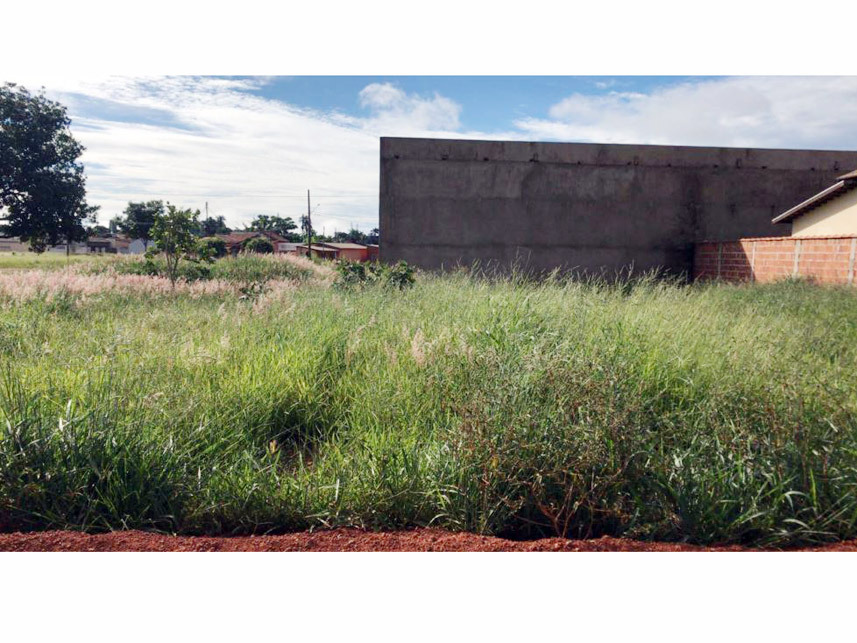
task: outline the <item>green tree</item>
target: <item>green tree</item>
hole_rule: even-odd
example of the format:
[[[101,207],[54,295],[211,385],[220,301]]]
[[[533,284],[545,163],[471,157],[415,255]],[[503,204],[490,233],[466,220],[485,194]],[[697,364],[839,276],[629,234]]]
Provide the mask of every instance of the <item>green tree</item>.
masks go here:
[[[314,241],[318,240],[319,235],[317,234],[317,230],[313,227],[309,231],[307,230],[309,221],[305,215],[300,217],[300,226],[302,233],[299,238],[301,242],[305,242],[308,234],[312,239]]]
[[[230,228],[226,226],[224,216],[218,216],[216,217],[208,217],[200,221],[201,230],[201,234],[208,238],[218,234],[227,234],[231,232]]]
[[[248,239],[243,245],[243,249],[248,252],[269,254],[274,252],[274,247],[272,242],[268,238],[261,236]]]
[[[199,210],[180,209],[167,203],[166,213],[156,215],[151,230],[151,237],[165,257],[167,275],[174,288],[178,275],[178,269],[179,261],[183,258],[192,259],[198,250],[197,240],[192,231],[199,225]]]
[[[260,214],[252,220],[248,230],[253,231],[273,231],[290,240],[295,235],[291,232],[297,229],[297,225],[291,217],[271,216]]]
[[[129,202],[123,213],[124,216],[115,218],[116,226],[120,232],[132,239],[142,239],[147,247],[154,238],[152,230],[157,218],[164,215],[165,207],[162,200],[153,200],[146,202]]]
[[[108,236],[111,232],[109,228],[101,225],[96,225],[86,228],[87,234],[89,236]]]
[[[73,138],[69,128],[71,122],[63,105],[47,99],[42,93],[34,95],[24,88],[11,83],[5,83],[0,88],[0,235],[15,236],[29,242],[31,251],[39,252],[62,241],[68,243],[86,239],[85,221],[94,219],[98,207],[88,205],[85,198],[85,182],[84,167],[78,160],[85,148]]]
[[[227,252],[227,247],[224,239],[217,237],[210,236],[199,239],[198,243],[200,247],[207,249],[203,252],[209,256],[219,258],[225,256]]]
[[[346,242],[363,244],[367,243],[367,235],[352,227],[348,232],[338,232],[334,234],[333,239],[334,242]]]

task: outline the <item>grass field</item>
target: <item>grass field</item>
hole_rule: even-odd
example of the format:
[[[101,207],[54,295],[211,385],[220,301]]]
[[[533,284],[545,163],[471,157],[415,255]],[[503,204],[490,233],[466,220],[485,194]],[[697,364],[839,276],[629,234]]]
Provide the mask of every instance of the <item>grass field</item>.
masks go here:
[[[331,274],[304,263],[270,272],[223,263],[215,278],[171,288],[160,278],[79,267],[53,272],[5,273],[0,281],[0,512],[9,527],[104,529],[141,528],[186,533],[232,534],[346,525],[385,528],[428,525],[500,535],[622,536],[703,543],[782,545],[857,537],[857,299],[853,290],[803,284],[685,286],[653,281],[616,285],[481,279],[462,273],[438,277],[420,274],[415,287],[402,291],[375,286],[354,290],[331,286]]]
[[[12,252],[0,252],[0,271],[7,270],[39,269],[44,270],[62,269],[70,265],[97,263],[109,263],[113,258],[95,254],[80,254],[67,256],[63,253],[57,252],[46,252],[41,254]]]

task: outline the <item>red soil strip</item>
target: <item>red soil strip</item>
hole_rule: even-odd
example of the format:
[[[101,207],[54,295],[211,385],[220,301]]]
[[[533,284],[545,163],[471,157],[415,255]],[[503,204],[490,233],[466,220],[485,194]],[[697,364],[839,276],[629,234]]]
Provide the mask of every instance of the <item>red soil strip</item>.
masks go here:
[[[466,533],[457,533],[436,529],[422,529],[388,532],[368,532],[355,529],[337,529],[326,531],[305,532],[265,536],[216,537],[174,536],[136,531],[120,531],[102,534],[89,534],[67,531],[52,531],[21,533],[0,533],[0,552],[83,551],[207,552],[211,551],[272,552],[297,551],[354,552],[358,551],[421,552],[431,551],[448,552],[540,552],[547,551],[618,552],[641,551],[651,552],[706,551],[757,551],[737,546],[707,548],[688,544],[648,542],[608,537],[585,540],[551,538],[529,541],[515,541]],[[814,548],[807,548],[802,551],[857,551],[857,539]]]

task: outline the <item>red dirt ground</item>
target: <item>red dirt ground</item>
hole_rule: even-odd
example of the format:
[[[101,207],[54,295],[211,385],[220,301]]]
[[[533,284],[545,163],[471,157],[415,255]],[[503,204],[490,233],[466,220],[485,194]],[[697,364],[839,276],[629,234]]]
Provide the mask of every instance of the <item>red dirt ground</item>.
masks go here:
[[[89,551],[201,552],[216,551],[268,552],[299,551],[354,552],[358,551],[421,552],[431,551],[450,552],[539,552],[550,551],[617,552],[640,551],[676,552],[681,551],[758,551],[735,546],[709,548],[677,543],[655,543],[608,537],[586,540],[551,538],[528,541],[515,541],[466,533],[455,533],[437,529],[423,529],[389,532],[367,532],[355,529],[336,529],[327,531],[303,532],[269,536],[213,537],[174,536],[135,531],[120,531],[102,534],[89,534],[65,531],[51,531],[24,533],[0,533],[0,552]],[[808,548],[801,551],[857,551],[857,539],[816,548]]]

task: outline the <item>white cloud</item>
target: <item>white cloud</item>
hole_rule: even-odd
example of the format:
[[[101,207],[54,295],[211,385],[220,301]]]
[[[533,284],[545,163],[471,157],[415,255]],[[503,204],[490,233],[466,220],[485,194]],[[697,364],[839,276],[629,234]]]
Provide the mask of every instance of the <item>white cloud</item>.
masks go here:
[[[602,95],[573,94],[549,108],[549,118],[524,118],[516,122],[517,127],[533,139],[687,145],[739,146],[857,149],[857,77],[737,77],[689,82],[657,89],[649,93],[612,92]]]
[[[163,198],[173,203],[202,209],[207,200],[212,214],[224,214],[231,225],[240,226],[257,213],[276,213],[296,219],[306,212],[306,188],[313,190],[314,225],[329,232],[358,225],[365,231],[378,224],[378,140],[381,135],[458,136],[460,106],[439,94],[426,98],[407,93],[389,84],[370,84],[358,96],[369,115],[363,118],[304,109],[246,92],[264,84],[268,79],[239,80],[216,78],[171,77],[167,78],[52,79],[22,83],[31,88],[46,85],[49,95],[68,105],[74,133],[87,148],[83,158],[87,170],[89,201],[103,207],[98,219],[104,224],[131,200]]]
[[[430,98],[409,94],[389,83],[372,83],[359,92],[360,105],[370,110],[373,116],[364,123],[365,128],[376,131],[403,132],[426,131],[454,131],[460,128],[459,117],[462,107],[455,102],[436,93]]]
[[[705,145],[857,149],[857,77],[743,77],[686,82],[639,93],[615,91],[597,95],[572,95],[550,107],[545,118],[520,118],[507,132],[464,131],[461,122],[462,106],[441,94],[414,95],[390,83],[370,83],[357,96],[365,116],[309,110],[248,92],[266,84],[270,78],[232,79],[202,77],[67,79],[21,79],[32,90],[44,84],[50,96],[68,105],[76,135],[84,145],[90,201],[102,206],[101,223],[123,210],[128,200],[163,198],[177,204],[202,209],[208,200],[212,214],[224,214],[231,225],[239,226],[257,212],[298,217],[306,211],[306,188],[313,189],[313,204],[319,207],[313,223],[329,232],[358,223],[364,231],[378,224],[378,149],[380,136],[408,136]]]

